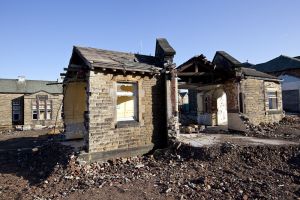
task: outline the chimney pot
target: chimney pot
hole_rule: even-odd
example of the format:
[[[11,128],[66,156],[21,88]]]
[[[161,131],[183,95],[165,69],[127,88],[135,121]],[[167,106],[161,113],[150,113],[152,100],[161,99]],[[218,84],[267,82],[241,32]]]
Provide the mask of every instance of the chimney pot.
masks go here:
[[[18,82],[25,82],[25,76],[18,76]]]

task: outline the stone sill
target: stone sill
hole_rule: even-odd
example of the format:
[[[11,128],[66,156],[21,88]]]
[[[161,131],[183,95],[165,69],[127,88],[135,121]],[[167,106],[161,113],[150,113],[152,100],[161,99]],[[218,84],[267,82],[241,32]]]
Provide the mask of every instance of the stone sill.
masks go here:
[[[140,126],[140,123],[139,122],[134,120],[129,120],[131,121],[121,121],[117,122],[116,127],[117,128],[121,128],[132,127],[136,127]]]
[[[282,110],[270,110],[266,111],[266,114],[282,114],[283,113]]]

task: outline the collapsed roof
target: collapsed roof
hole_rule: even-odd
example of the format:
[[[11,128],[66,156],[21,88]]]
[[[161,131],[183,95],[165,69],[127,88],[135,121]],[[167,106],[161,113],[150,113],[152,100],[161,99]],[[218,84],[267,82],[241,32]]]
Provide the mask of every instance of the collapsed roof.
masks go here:
[[[245,67],[245,65],[224,51],[217,51],[212,62],[208,61],[202,53],[200,56],[195,56],[185,62],[177,68],[178,73],[178,77],[184,82],[188,81],[191,83],[200,83],[204,84],[211,83],[220,83],[225,80],[236,77],[238,73],[242,77],[253,77],[265,79],[270,79],[279,81],[277,77],[252,69]]]

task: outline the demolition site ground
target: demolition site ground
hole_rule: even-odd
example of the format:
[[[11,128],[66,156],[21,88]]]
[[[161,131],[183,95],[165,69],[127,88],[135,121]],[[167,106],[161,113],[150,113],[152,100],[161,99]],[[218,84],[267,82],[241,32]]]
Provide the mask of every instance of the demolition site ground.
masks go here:
[[[95,162],[90,164],[79,160],[71,147],[65,146],[58,142],[60,136],[53,136],[47,135],[48,130],[14,132],[2,132],[0,138],[0,199],[114,199],[180,199],[294,199],[300,199],[300,129],[299,116],[286,117],[281,123],[269,125],[265,124],[254,127],[250,127],[247,133],[237,133],[225,134],[221,132],[201,134],[192,137],[186,134],[180,136],[178,141],[174,142],[169,148],[157,150],[151,155],[127,159],[123,158],[102,163]],[[213,138],[214,142],[208,143],[200,143],[205,137]]]

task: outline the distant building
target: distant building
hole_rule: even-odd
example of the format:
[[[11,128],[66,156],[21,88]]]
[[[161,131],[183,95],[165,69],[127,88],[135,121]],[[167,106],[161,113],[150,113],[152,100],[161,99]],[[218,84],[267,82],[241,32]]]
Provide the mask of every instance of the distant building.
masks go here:
[[[17,79],[0,79],[0,129],[10,129],[17,125],[23,125],[27,129],[45,126],[55,125],[56,118],[57,120],[57,125],[62,125],[61,114],[61,109],[63,96],[62,91],[62,85],[56,84],[58,82],[50,81],[28,80],[21,76]]]
[[[267,62],[255,65],[251,67],[263,72],[276,76],[283,80],[282,87],[283,109],[287,112],[300,113],[300,57],[291,57],[282,55]]]

